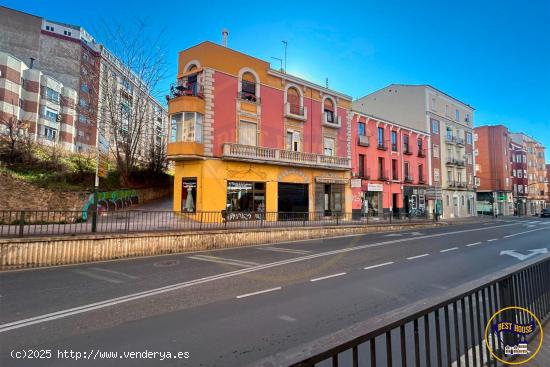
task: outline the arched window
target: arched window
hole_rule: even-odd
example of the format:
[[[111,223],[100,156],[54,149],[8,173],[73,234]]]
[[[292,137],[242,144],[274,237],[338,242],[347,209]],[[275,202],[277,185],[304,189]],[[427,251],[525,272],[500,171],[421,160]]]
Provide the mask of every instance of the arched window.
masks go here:
[[[256,80],[253,74],[249,72],[245,72],[242,76],[241,85],[241,95],[242,99],[251,101],[256,102]]]
[[[197,67],[195,64],[191,64],[188,68],[187,71],[190,72],[198,68]]]
[[[301,102],[300,95],[298,91],[295,87],[290,87],[287,91],[287,102],[289,103],[290,107],[290,113],[295,114],[299,114],[301,115],[300,111],[301,107]]]
[[[334,114],[334,109],[335,107],[333,102],[330,98],[326,98],[323,105],[325,117],[325,121],[329,123],[335,123]]]

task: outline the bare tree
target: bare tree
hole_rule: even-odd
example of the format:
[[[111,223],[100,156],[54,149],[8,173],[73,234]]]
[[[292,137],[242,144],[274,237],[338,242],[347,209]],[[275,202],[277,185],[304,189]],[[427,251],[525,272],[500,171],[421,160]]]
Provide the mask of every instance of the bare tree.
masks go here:
[[[127,185],[130,174],[144,156],[144,152],[150,148],[152,136],[156,133],[154,127],[156,119],[151,98],[159,95],[157,88],[159,84],[166,76],[166,66],[164,50],[162,42],[162,32],[156,35],[148,31],[145,22],[137,22],[132,30],[118,26],[108,25],[104,27],[105,43],[109,49],[102,49],[101,77],[99,79],[99,122],[99,131],[107,136],[110,142],[110,147],[115,160],[122,184]]]
[[[18,152],[19,145],[23,140],[27,132],[27,123],[21,119],[18,118],[15,105],[14,106],[12,101],[13,109],[13,113],[0,112],[0,135],[2,136],[3,144],[8,147],[5,153],[4,153],[9,161],[13,161],[19,155]]]

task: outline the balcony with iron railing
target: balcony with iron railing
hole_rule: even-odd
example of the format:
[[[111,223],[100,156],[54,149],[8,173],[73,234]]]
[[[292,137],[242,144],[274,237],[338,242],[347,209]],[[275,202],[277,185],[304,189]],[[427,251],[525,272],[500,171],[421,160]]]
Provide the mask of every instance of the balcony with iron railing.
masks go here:
[[[445,142],[449,144],[453,144],[455,143],[454,136],[452,135],[445,135]]]
[[[379,170],[378,175],[378,180],[381,181],[389,181],[389,176],[387,171],[385,170]]]
[[[392,152],[396,152],[398,151],[398,147],[397,144],[393,144],[392,142],[391,147]]]
[[[404,179],[404,183],[413,183],[413,177],[410,175],[405,175]]]
[[[307,107],[287,102],[286,104],[285,102],[285,117],[297,120],[303,121],[307,120]]]
[[[460,159],[449,157],[446,160],[446,164],[449,166],[458,166],[462,167],[465,166],[465,161]]]
[[[357,177],[365,180],[369,180],[370,178],[370,168],[364,168],[358,170]]]
[[[447,182],[448,187],[463,189],[469,188],[466,182],[464,181],[460,181],[452,180]]]
[[[426,149],[421,149],[419,148],[417,155],[420,158],[425,158],[426,156]]]
[[[321,122],[323,126],[333,128],[340,128],[341,126],[341,117],[336,114],[335,112],[331,111],[327,111],[325,110],[323,114],[321,116]]]
[[[351,160],[345,157],[329,156],[312,153],[292,151],[274,148],[261,147],[245,145],[233,143],[224,143],[222,158],[229,160],[254,161],[263,163],[285,165],[298,166],[319,167],[338,170],[346,170],[351,168]]]
[[[424,184],[426,183],[423,173],[419,173],[418,183],[420,184]]]
[[[409,146],[408,145],[404,145],[403,154],[408,155],[413,155],[413,153]]]
[[[387,151],[387,148],[388,150],[386,143],[382,141],[378,141],[377,146],[377,148],[378,150]]]
[[[170,96],[166,99],[170,100],[179,97],[185,96],[189,96],[203,98],[204,94],[203,85],[198,82],[189,82],[181,78],[178,82],[171,84],[170,89]]]
[[[261,101],[260,97],[256,96],[255,93],[248,92],[244,91],[241,91],[237,93],[237,99],[243,101],[251,103],[259,104],[262,102]]]
[[[466,143],[465,142],[464,138],[454,136],[453,139],[455,144],[461,146],[462,146]]]
[[[204,92],[203,85],[196,80],[190,81],[186,78],[182,78],[170,86],[170,94],[166,96],[169,112],[171,114],[181,112],[198,112],[204,114],[205,110]]]
[[[369,137],[365,135],[359,135],[358,138],[358,145],[361,146],[365,147],[369,147]]]

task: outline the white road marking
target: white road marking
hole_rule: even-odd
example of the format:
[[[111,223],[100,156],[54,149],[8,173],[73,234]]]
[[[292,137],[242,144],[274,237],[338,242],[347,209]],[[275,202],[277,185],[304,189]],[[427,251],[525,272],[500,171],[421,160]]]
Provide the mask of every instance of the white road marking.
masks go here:
[[[443,249],[445,250],[440,250],[441,253],[443,253],[451,251],[457,250],[460,248],[456,247],[452,247],[454,248]]]
[[[408,257],[407,260],[411,260],[423,257],[429,256],[430,255],[426,253],[426,254],[419,255],[411,257]]]
[[[312,279],[311,278],[310,282],[314,282],[318,281],[335,277],[342,276],[348,274],[345,272],[341,272],[343,273],[339,273],[326,276]]]
[[[364,270],[367,270],[380,267],[392,264],[394,264],[394,262],[388,262],[384,263],[370,266],[364,268]]]
[[[467,244],[466,247],[470,247],[479,245],[483,242],[474,242],[476,243]]]
[[[540,228],[526,231],[520,232],[515,233],[510,235],[504,236],[504,238],[508,238],[516,236],[523,234],[537,231],[549,229],[544,227],[542,228]]]
[[[280,252],[296,254],[306,254],[311,253],[311,251],[301,250],[292,249],[273,247],[259,247],[256,249],[261,250],[272,251],[276,252]]]
[[[272,288],[255,292],[245,294],[237,296],[235,297],[238,299],[239,299],[255,295],[266,293],[274,291],[280,290],[283,288],[279,286],[279,287]]]
[[[548,252],[547,248],[542,248],[538,249],[533,249],[527,250],[531,253],[526,255],[513,250],[505,250],[500,252],[500,255],[508,255],[516,258],[521,261],[525,260],[531,257],[535,256],[539,254],[544,254]]]
[[[101,268],[95,268],[95,267],[91,269],[93,269],[97,271],[99,271],[111,274],[116,275],[127,278],[132,279],[138,279],[138,277],[136,276],[130,275],[125,273],[112,270]]]
[[[19,320],[7,323],[0,324],[0,333],[6,332],[10,330],[17,329],[32,325],[63,318],[132,301],[140,299],[154,296],[197,285],[211,282],[250,273],[290,264],[328,256],[382,246],[409,242],[415,240],[440,237],[471,232],[485,231],[489,228],[499,228],[511,226],[515,224],[506,224],[489,227],[485,227],[438,233],[412,238],[406,238],[356,246],[309,255],[256,266],[251,268],[241,269],[184,282],[176,283],[165,286],[93,303]],[[365,234],[336,237],[335,238],[363,236]],[[310,240],[297,240],[292,242],[302,242]],[[312,241],[320,239],[309,239]],[[536,229],[539,230],[548,228]]]
[[[298,321],[296,319],[290,316],[287,315],[283,315],[279,317],[279,319],[290,322],[293,322]]]
[[[73,271],[77,273],[78,274],[83,275],[92,278],[105,281],[111,283],[117,284],[125,282],[122,280],[116,279],[91,272],[89,271],[79,269]]]
[[[488,239],[487,242],[492,242],[498,240],[498,238],[494,238],[492,239]]]
[[[208,261],[213,262],[232,265],[241,267],[250,268],[255,266],[259,266],[260,264],[255,262],[251,262],[233,259],[202,255],[197,255],[193,256],[189,256],[188,258],[196,260]]]

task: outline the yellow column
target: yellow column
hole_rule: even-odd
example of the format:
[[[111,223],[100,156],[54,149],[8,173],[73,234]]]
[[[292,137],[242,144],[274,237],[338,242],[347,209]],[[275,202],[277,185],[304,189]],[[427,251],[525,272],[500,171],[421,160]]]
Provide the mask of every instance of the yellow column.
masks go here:
[[[266,212],[277,212],[278,210],[278,183],[273,181],[269,181],[267,182],[266,183]]]

